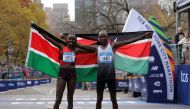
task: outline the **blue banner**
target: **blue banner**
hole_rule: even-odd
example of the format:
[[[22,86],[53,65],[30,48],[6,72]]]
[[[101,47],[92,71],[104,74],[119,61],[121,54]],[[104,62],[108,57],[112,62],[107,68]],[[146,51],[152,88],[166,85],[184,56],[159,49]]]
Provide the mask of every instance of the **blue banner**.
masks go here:
[[[46,84],[47,83],[47,79],[40,79],[39,82],[41,84]]]
[[[7,85],[9,90],[16,89],[17,89],[17,81],[7,81]]]
[[[134,92],[141,92],[141,86],[142,86],[141,82],[141,78],[137,77],[135,77],[134,79],[133,77],[134,87]]]
[[[167,102],[167,91],[166,78],[164,68],[158,52],[155,46],[154,45],[151,49],[151,55],[149,65],[149,69],[147,77],[147,90],[148,88],[147,101],[150,102]]]
[[[51,79],[42,79],[40,80],[26,80],[12,81],[0,81],[0,92],[11,90],[19,88],[23,88],[31,86],[38,85],[42,84],[51,83]]]
[[[0,92],[7,91],[8,90],[7,81],[0,81]]]
[[[32,86],[34,86],[34,81],[32,80],[26,80],[26,85],[27,87]]]
[[[81,82],[77,82],[76,85],[75,89],[76,88],[77,89],[81,89],[82,85],[82,83]]]
[[[47,83],[51,83],[51,78],[49,78],[48,80],[47,78]]]
[[[143,100],[147,100],[147,85],[146,76],[140,78],[141,84],[141,97]]]
[[[128,89],[129,85],[128,87],[129,81],[127,80],[116,80],[116,86],[117,90],[121,90]]]
[[[131,76],[129,79],[128,77],[129,85],[129,89],[130,91],[134,91],[134,80]]]
[[[190,105],[190,72],[189,68],[190,70],[190,65],[178,65],[176,66],[175,67],[176,74],[177,84],[177,101],[180,103]]]
[[[40,84],[39,80],[33,80],[33,84],[36,85],[40,85]]]
[[[26,86],[26,81],[16,81],[17,88],[25,88]]]

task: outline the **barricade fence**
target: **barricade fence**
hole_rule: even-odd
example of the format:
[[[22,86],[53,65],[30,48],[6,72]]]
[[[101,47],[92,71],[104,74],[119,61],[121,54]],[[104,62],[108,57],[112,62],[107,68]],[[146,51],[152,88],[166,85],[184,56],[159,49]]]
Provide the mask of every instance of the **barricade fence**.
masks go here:
[[[51,79],[49,78],[47,79],[43,79],[29,80],[0,80],[0,92],[11,90],[17,89],[20,88],[24,88],[33,86],[38,85],[44,84],[51,83]]]
[[[185,53],[187,50],[188,49],[190,48],[190,43],[186,43],[182,44],[171,44],[171,50],[173,54],[174,58],[175,65],[182,64],[186,64],[185,61],[187,57],[186,58]],[[188,50],[189,54],[190,56],[190,51],[189,52]]]

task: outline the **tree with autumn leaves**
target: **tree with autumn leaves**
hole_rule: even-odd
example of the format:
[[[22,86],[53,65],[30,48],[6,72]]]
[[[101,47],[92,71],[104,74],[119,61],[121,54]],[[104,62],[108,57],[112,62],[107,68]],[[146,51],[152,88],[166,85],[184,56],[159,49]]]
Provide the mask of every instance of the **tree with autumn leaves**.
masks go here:
[[[31,0],[0,0],[0,9],[1,7],[0,14],[0,61],[5,60],[6,58],[6,56],[7,46],[10,41],[13,42],[14,46],[14,50],[13,57],[11,61],[11,62],[15,62],[20,63],[25,60],[25,58],[27,51],[28,42],[29,38],[30,26],[31,21],[32,21],[36,23],[40,26],[46,29],[47,29],[47,26],[45,22],[46,18],[45,14],[43,10],[40,6],[40,5],[32,3]]]

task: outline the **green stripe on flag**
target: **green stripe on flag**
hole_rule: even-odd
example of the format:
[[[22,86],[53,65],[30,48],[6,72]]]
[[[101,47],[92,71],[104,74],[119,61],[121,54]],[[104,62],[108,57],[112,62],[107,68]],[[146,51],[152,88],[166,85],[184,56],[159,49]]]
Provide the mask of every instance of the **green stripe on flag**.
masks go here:
[[[58,77],[58,73],[60,68],[59,65],[51,61],[47,58],[40,55],[32,51],[30,51],[27,63],[26,62],[27,66],[29,66],[35,69],[40,71],[41,72],[45,73],[49,75],[57,78]]]
[[[149,63],[148,59],[146,60],[137,60],[131,59],[124,57],[118,56],[120,55],[115,54],[115,59],[116,57],[115,64],[115,68],[121,70],[132,73],[139,74],[147,74],[148,70],[148,64],[149,66],[148,62]]]
[[[78,82],[89,81],[96,81],[97,75],[97,67],[92,67],[88,68],[76,68],[76,71],[77,75],[76,73],[77,79]]]

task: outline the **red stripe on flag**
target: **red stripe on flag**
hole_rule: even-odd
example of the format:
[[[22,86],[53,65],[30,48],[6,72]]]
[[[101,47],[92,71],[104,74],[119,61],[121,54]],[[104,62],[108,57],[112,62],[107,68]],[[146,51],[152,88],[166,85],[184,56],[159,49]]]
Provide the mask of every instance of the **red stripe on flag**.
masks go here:
[[[81,39],[77,40],[77,43],[84,44],[85,45],[89,45],[94,44],[98,41],[96,41],[85,39]]]
[[[59,62],[59,58],[58,60],[59,54],[59,49],[55,47],[54,47],[51,45],[45,40],[40,37],[37,33],[33,32],[32,31],[31,46],[32,48],[47,55],[49,58],[53,58],[56,62]]]
[[[97,54],[95,53],[80,53],[76,55],[76,65],[86,65],[97,64]]]
[[[150,49],[146,49],[149,48],[150,48],[151,44],[151,42],[144,42],[146,43],[134,44],[126,45],[121,47],[117,49],[117,52],[119,52],[125,55],[131,56],[134,57],[143,57],[150,56]]]

